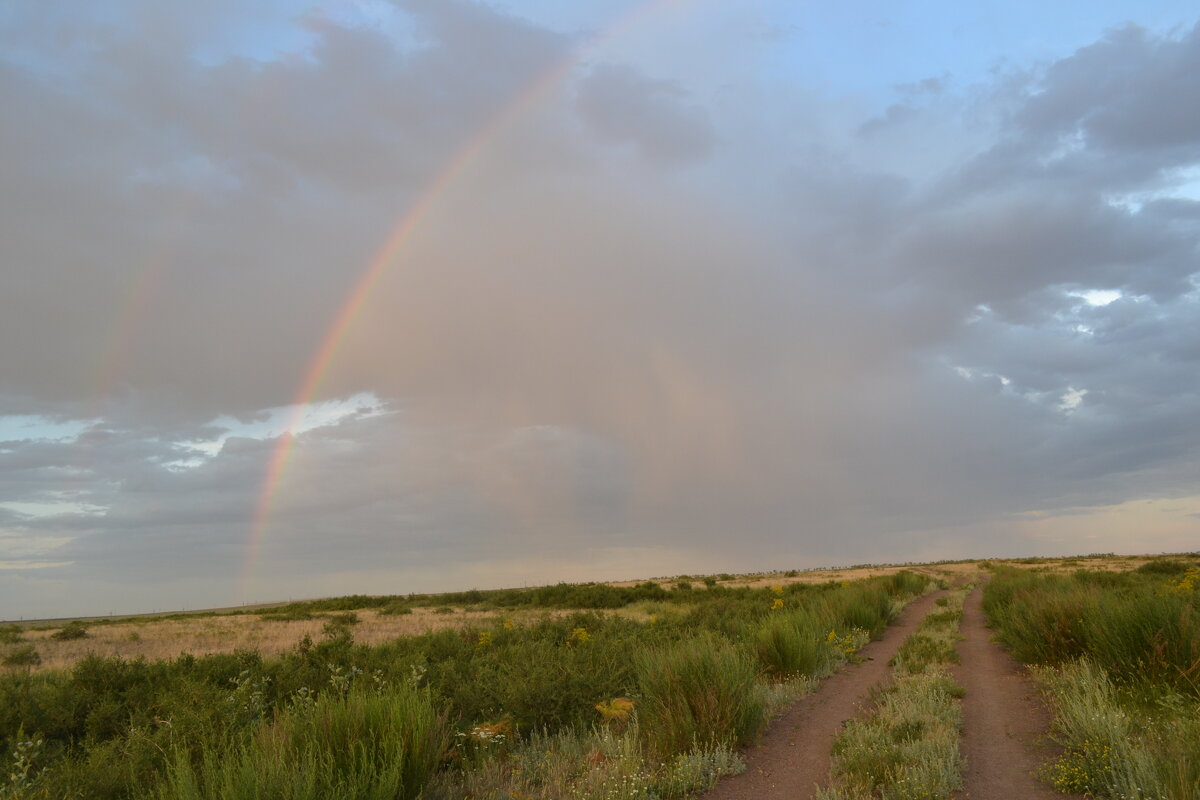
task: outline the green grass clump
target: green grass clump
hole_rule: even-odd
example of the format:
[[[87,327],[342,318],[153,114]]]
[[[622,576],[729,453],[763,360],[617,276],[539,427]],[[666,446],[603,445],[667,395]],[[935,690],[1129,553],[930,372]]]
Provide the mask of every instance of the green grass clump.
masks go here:
[[[1180,578],[1174,571],[1164,578],[1161,573],[1121,574],[1080,571],[1072,575],[1032,575],[1013,569],[1001,569],[985,590],[983,607],[996,631],[1018,660],[1038,664],[1062,664],[1083,657],[1091,658],[1117,682],[1159,684],[1200,697],[1200,610],[1186,570]]]
[[[939,665],[949,663],[957,663],[958,659],[953,640],[943,637],[935,637],[918,632],[910,636],[900,647],[891,664],[904,672],[914,674],[923,672],[931,665]]]
[[[1146,695],[1125,695],[1102,668],[1090,660],[1084,659],[1057,668],[1041,667],[1034,673],[1048,693],[1055,712],[1055,736],[1066,752],[1047,768],[1047,776],[1059,791],[1111,798],[1136,798],[1140,800],[1171,800],[1200,797],[1200,704],[1175,693],[1162,693],[1148,703]]]
[[[10,625],[0,625],[0,644],[12,644],[21,642],[23,639],[23,629],[17,625],[14,624]]]
[[[653,752],[664,757],[686,752],[695,746],[729,745],[736,746],[748,744],[756,737],[765,723],[764,705],[756,685],[757,671],[752,661],[742,650],[715,636],[707,635],[648,652],[639,660],[638,673],[641,698],[639,720],[645,739]]]
[[[179,750],[160,786],[145,796],[160,800],[257,800],[264,797],[285,800],[407,800],[416,796],[449,747],[449,730],[445,718],[437,713],[426,693],[400,688],[381,694],[353,690],[344,697],[327,698],[300,704],[279,714],[272,722],[258,726],[239,743],[209,742],[203,746],[197,764],[186,750]]]
[[[835,662],[835,653],[827,638],[828,625],[808,609],[773,615],[764,621],[755,633],[753,644],[754,652],[767,673],[783,678],[799,676],[818,676],[826,672]]]

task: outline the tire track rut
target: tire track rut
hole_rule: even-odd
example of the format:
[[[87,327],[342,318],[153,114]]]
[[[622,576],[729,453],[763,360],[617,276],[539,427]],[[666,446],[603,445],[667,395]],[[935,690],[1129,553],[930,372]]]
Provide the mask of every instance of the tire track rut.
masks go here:
[[[888,662],[946,590],[925,595],[913,601],[903,610],[895,623],[888,627],[881,638],[864,646],[858,654],[865,661],[847,666],[823,681],[813,693],[801,699],[789,710],[773,721],[760,743],[742,753],[748,766],[742,774],[722,779],[712,790],[701,796],[706,800],[807,800],[815,795],[817,786],[828,782],[832,745],[844,722],[856,714],[871,688],[890,676]]]
[[[963,732],[960,742],[961,753],[965,756],[964,787],[956,796],[962,800],[1060,800],[1081,795],[1063,795],[1036,777],[1041,765],[1053,759],[1058,753],[1048,740],[1051,716],[1023,668],[998,644],[991,641],[982,607],[982,589],[976,588],[965,600],[961,633],[965,637],[958,647],[961,663],[954,671],[954,677],[966,690],[963,702]]]

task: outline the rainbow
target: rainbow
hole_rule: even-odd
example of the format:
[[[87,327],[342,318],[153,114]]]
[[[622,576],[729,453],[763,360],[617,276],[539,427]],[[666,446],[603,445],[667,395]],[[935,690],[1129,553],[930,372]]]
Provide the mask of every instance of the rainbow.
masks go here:
[[[249,539],[244,556],[240,594],[245,598],[255,571],[274,505],[284,481],[297,438],[295,432],[302,420],[305,410],[312,402],[344,339],[381,278],[388,270],[438,199],[446,193],[487,148],[494,139],[566,78],[577,65],[604,45],[637,28],[665,9],[682,4],[688,0],[649,0],[628,11],[537,77],[485,123],[425,186],[360,274],[324,334],[295,394],[285,433],[279,437],[269,458],[264,480],[254,511]]]

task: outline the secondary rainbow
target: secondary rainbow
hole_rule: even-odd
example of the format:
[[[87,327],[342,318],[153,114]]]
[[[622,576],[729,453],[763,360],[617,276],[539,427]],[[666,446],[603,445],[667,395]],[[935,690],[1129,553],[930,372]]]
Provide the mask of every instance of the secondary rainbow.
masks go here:
[[[688,0],[652,0],[630,10],[537,77],[486,123],[447,163],[423,189],[356,280],[323,337],[295,394],[285,433],[279,437],[270,456],[263,484],[255,509],[241,577],[241,593],[244,600],[254,573],[273,507],[287,471],[296,438],[295,431],[301,422],[306,408],[313,400],[343,340],[376,286],[435,203],[457,180],[499,134],[552,90],[581,62],[600,47],[626,34],[665,9],[684,4]]]

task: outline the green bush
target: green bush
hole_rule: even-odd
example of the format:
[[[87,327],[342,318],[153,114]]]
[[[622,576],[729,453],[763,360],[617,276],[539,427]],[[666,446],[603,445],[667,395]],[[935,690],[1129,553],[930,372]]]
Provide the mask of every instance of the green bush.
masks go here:
[[[74,640],[88,637],[88,627],[82,622],[77,620],[68,623],[50,636],[57,640]]]
[[[392,615],[406,615],[414,613],[412,608],[407,602],[399,601],[387,605],[380,608],[379,613],[382,615],[394,616]]]
[[[19,626],[14,624],[0,626],[0,644],[9,644],[18,643],[23,640],[23,629]]]
[[[356,689],[345,696],[303,703],[280,713],[273,722],[259,726],[240,742],[209,741],[195,764],[187,751],[178,750],[162,783],[148,795],[156,800],[247,800],[270,797],[291,800],[407,800],[416,796],[448,748],[450,739],[447,720],[436,712],[427,693],[403,688],[379,694]]]
[[[40,655],[36,649],[32,644],[24,644],[9,651],[4,655],[2,663],[6,666],[21,667],[30,667],[39,665],[41,661]]]
[[[1188,564],[1172,559],[1156,559],[1147,562],[1139,566],[1135,571],[1142,574],[1171,576],[1185,574],[1189,568]]]
[[[765,722],[764,706],[756,688],[756,668],[744,652],[714,635],[703,635],[670,647],[651,650],[639,659],[638,672],[641,700],[639,724],[644,737],[653,752],[664,758],[687,751],[696,746],[723,745],[738,746],[748,744],[757,736]]]

